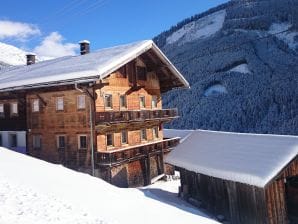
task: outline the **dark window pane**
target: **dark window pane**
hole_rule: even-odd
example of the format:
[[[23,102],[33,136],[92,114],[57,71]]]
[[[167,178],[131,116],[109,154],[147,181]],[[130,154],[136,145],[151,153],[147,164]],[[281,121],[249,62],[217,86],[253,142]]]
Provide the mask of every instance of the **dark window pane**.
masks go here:
[[[146,69],[145,67],[137,66],[137,76],[139,80],[147,81],[145,80],[147,80]]]

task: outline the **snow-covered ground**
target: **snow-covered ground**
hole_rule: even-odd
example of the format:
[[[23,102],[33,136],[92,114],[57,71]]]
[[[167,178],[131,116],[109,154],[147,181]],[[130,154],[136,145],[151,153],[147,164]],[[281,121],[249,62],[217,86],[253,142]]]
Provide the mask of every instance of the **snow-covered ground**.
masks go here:
[[[249,69],[247,64],[245,63],[240,65],[239,65],[235,67],[228,71],[231,72],[237,72],[245,74],[250,74],[251,72]]]
[[[173,181],[164,183],[160,182],[145,188],[137,189],[121,189],[113,186],[97,178],[67,169],[59,165],[55,165],[4,149],[0,147],[0,224],[27,224],[35,223],[42,224],[55,223],[62,224],[88,223],[92,224],[115,223],[129,224],[138,223],[167,223],[176,224],[186,223],[215,224],[217,222],[209,218],[201,212],[177,197],[178,181]]]
[[[294,50],[298,48],[298,32],[290,31],[276,35],[277,38],[285,42],[290,48]],[[284,31],[290,28],[292,25],[288,23],[273,23],[270,28],[269,31],[270,34],[272,34]]]
[[[223,24],[225,20],[226,15],[226,11],[225,10],[221,10],[197,20],[189,23],[185,25],[180,29],[175,32],[166,39],[167,44],[172,44],[178,41],[179,40],[181,45],[182,44],[201,38],[205,38],[210,36],[214,34],[220,30],[223,26]]]
[[[227,91],[226,87],[221,84],[215,84],[211,86],[206,89],[204,93],[204,96],[208,97],[209,96],[221,94],[225,94],[229,92]]]

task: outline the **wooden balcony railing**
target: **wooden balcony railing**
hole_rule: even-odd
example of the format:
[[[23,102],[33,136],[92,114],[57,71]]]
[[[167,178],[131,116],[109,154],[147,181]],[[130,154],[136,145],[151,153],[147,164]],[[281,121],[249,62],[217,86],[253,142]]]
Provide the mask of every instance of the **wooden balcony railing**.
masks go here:
[[[96,160],[98,165],[103,166],[109,166],[121,164],[126,162],[133,161],[147,157],[153,155],[170,151],[170,149],[178,145],[180,140],[180,138],[174,138],[170,139],[166,139],[161,141],[148,143],[146,144],[134,146],[116,150],[109,151],[97,152],[97,155]]]
[[[173,118],[178,117],[178,110],[176,109],[165,109],[161,110],[149,110],[129,111],[112,111],[100,112],[96,112],[96,124],[105,123],[131,122],[134,121],[138,122],[147,120],[158,119],[165,119],[169,118],[169,119]]]

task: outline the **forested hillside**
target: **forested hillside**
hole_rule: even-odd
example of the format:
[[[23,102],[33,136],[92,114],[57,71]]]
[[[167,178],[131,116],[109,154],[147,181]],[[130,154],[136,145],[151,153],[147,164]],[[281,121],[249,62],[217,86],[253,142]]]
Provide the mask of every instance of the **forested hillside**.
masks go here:
[[[162,33],[154,39],[157,44],[177,67],[191,84],[191,90],[176,90],[165,94],[163,102],[164,107],[178,107],[181,117],[169,125],[173,128],[202,129],[242,132],[265,133],[285,134],[298,135],[298,0],[235,0],[212,9],[202,14],[196,15],[181,22],[167,31]]]

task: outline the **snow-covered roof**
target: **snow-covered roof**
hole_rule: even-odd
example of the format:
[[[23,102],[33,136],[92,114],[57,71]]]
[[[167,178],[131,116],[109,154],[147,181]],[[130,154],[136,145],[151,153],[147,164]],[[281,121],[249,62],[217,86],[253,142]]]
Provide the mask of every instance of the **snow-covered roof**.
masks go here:
[[[75,56],[68,56],[46,61],[44,61],[28,66],[22,66],[6,69],[0,72],[0,91],[38,87],[46,86],[50,84],[54,85],[78,82],[86,82],[92,80],[102,79],[125,64],[146,52],[152,50],[170,71],[173,78],[179,80],[179,86],[189,87],[188,83],[181,74],[174,66],[154,43],[151,39],[133,43],[99,50],[88,54]]]
[[[164,128],[163,133],[164,138],[171,138],[180,137],[181,139],[180,138],[180,143],[182,143],[184,141],[190,136],[193,131],[194,130],[189,130],[173,129],[165,129]]]
[[[286,167],[288,163],[296,157],[298,153],[298,136],[263,135],[257,134],[245,134],[197,130],[192,132],[190,136],[173,150],[166,158],[167,163],[198,173],[218,178],[247,184],[260,187],[264,187],[282,171]]]

